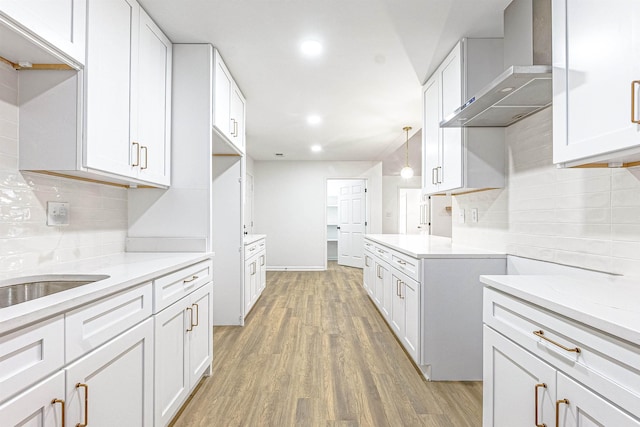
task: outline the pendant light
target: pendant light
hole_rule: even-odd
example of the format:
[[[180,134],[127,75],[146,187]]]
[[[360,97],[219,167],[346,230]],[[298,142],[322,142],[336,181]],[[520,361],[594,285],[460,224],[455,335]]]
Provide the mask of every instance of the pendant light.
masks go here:
[[[408,145],[409,141],[409,131],[413,128],[409,126],[405,126],[407,127],[403,127],[403,129],[406,133],[406,165],[401,169],[400,173],[401,177],[405,179],[409,179],[413,177],[414,173],[413,169],[409,166],[408,155],[409,157],[409,149]]]

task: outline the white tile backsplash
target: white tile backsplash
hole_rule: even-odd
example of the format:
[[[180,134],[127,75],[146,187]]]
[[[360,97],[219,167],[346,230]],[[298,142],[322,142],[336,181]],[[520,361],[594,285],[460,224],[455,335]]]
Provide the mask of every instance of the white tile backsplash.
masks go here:
[[[34,173],[22,173],[17,170],[18,150],[18,72],[0,63],[0,278],[25,274],[37,268],[89,258],[123,252],[127,229],[127,190],[105,185],[78,181]],[[46,227],[46,201],[65,201],[70,203],[70,225],[62,227]]]
[[[506,132],[508,167],[507,188],[455,196],[453,206],[455,218],[459,209],[479,208],[479,223],[453,224],[453,239],[457,243],[503,251],[515,255],[596,270],[635,276],[640,276],[640,183],[640,169],[575,168],[559,169],[552,164],[552,109],[548,108],[507,128]]]

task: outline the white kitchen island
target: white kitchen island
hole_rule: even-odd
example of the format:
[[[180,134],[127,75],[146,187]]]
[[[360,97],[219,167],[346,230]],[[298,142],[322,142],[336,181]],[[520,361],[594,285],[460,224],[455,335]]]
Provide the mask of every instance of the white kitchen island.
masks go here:
[[[506,270],[506,255],[476,248],[454,245],[450,238],[424,235],[397,235],[371,234],[365,236],[364,245],[365,263],[363,284],[377,308],[413,360],[427,378],[431,380],[480,380],[482,376],[482,286],[478,277],[483,274],[504,274]]]

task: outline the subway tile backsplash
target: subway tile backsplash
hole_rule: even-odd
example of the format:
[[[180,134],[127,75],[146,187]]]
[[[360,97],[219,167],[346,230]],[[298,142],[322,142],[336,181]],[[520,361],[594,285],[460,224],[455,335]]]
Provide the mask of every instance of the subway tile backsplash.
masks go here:
[[[453,204],[455,219],[459,209],[479,208],[479,223],[453,223],[453,238],[457,243],[484,247],[516,255],[592,269],[640,277],[640,169],[600,169],[580,168],[558,169],[552,163],[552,109],[548,108],[507,128],[506,133],[508,165],[507,188],[455,196]]]
[[[127,232],[127,196],[126,189],[32,173],[22,173],[18,171],[18,109],[17,102],[19,73],[4,64],[0,64],[0,278],[26,274],[41,267],[122,252]],[[46,225],[46,201],[64,201],[70,203],[70,222],[69,226],[51,227]]]

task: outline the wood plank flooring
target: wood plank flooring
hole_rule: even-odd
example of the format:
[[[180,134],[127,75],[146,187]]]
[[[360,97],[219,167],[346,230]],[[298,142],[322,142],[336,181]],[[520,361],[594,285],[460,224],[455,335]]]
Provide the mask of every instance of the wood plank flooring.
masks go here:
[[[427,382],[419,374],[370,300],[362,286],[362,270],[330,264],[327,272],[268,272],[266,289],[247,319],[244,327],[214,327],[214,351],[213,376],[203,381],[174,423],[175,427],[194,426],[400,426],[476,427],[481,425],[482,386],[480,382]]]

